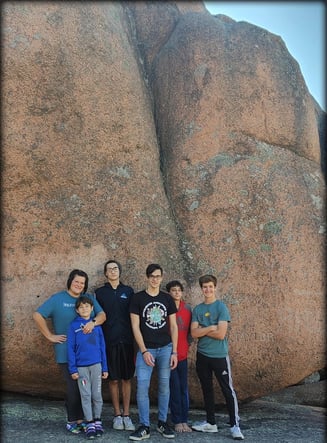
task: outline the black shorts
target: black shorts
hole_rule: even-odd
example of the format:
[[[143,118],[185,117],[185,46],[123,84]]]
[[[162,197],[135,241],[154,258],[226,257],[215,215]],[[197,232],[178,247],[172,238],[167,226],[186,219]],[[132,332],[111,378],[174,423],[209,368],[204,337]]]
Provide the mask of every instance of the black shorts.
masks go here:
[[[110,345],[106,347],[107,359],[109,374],[109,380],[127,380],[131,379],[134,375],[135,369],[135,365],[134,344],[129,344],[120,343],[116,345]]]

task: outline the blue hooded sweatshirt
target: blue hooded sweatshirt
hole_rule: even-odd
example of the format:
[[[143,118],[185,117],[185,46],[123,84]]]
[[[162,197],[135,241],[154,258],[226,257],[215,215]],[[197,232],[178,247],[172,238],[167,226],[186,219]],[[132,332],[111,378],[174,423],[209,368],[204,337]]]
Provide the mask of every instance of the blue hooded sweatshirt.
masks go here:
[[[99,363],[102,365],[102,372],[108,372],[105,343],[101,326],[95,326],[91,333],[85,334],[83,332],[84,325],[90,321],[90,319],[84,319],[81,317],[76,317],[71,323],[69,328],[67,337],[68,359],[68,367],[70,375],[78,372],[78,367],[84,367],[93,365]]]

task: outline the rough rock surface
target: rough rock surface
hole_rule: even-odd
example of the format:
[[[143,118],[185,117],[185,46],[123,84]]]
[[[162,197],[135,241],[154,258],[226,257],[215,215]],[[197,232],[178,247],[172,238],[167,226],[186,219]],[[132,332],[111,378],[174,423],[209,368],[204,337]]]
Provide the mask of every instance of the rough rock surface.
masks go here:
[[[287,388],[273,393],[265,398],[265,399],[279,403],[286,403],[296,405],[294,404],[308,405],[317,407],[326,408],[326,380],[322,380],[317,382],[308,384],[304,384],[293,386]]]
[[[61,396],[63,389],[58,370],[53,362],[52,349],[39,334],[31,318],[36,307],[52,293],[63,288],[69,271],[76,267],[87,270],[93,288],[103,282],[102,267],[107,258],[116,257],[124,266],[124,281],[138,290],[143,288],[145,266],[152,261],[161,263],[166,271],[164,279],[178,278],[185,282],[188,302],[194,305],[201,300],[196,278],[202,273],[213,272],[219,277],[219,293],[231,310],[232,320],[229,336],[235,386],[241,399],[262,396],[297,382],[325,365],[324,264],[324,183],[321,171],[317,108],[307,89],[297,63],[290,55],[281,38],[248,23],[237,23],[223,16],[211,17],[201,3],[147,2],[60,2],[7,2],[3,10],[3,173],[2,181],[3,238],[2,333],[3,353],[2,382],[6,390]],[[194,368],[195,348],[193,344],[190,354],[190,393],[193,404],[203,404]]]
[[[166,196],[159,165],[159,152],[149,96],[134,47],[131,43],[128,21],[121,5],[115,2],[80,3],[76,2],[24,3],[8,2],[5,7],[4,22],[4,131],[3,213],[4,217],[3,245],[4,251],[3,259],[4,351],[6,356],[3,368],[5,384],[18,391],[40,389],[56,393],[57,385],[44,387],[51,366],[52,371],[52,345],[47,346],[33,324],[31,314],[40,303],[52,293],[64,287],[70,270],[76,268],[87,270],[92,285],[103,281],[103,262],[114,256],[121,260],[126,270],[124,277],[139,287],[144,284],[146,263],[161,262],[168,275],[183,275],[175,225]]]
[[[230,338],[235,383],[242,398],[261,394],[263,389],[273,390],[301,378],[314,342],[313,360],[321,365],[324,359],[323,241],[323,182],[319,167],[320,153],[314,103],[306,87],[297,63],[288,53],[281,39],[258,27],[204,14],[189,13],[181,17],[169,39],[156,56],[149,71],[154,96],[156,125],[161,147],[166,188],[183,241],[181,248],[186,264],[186,277],[191,286],[191,303],[199,301],[196,277],[207,270],[219,274],[221,297],[229,304],[233,319]],[[195,392],[198,381],[193,378],[190,384]]]

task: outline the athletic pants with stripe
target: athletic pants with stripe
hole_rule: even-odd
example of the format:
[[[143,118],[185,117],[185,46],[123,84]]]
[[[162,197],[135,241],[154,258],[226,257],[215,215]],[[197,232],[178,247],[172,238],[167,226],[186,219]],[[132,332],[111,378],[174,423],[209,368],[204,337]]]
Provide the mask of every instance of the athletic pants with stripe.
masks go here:
[[[203,394],[204,404],[208,423],[215,424],[215,403],[213,385],[213,374],[214,374],[219,384],[226,402],[227,409],[229,414],[230,422],[231,427],[235,425],[239,426],[238,405],[238,401],[233,386],[230,363],[229,357],[219,358],[213,358],[205,356],[198,351],[196,361],[196,369],[198,377],[200,381]]]

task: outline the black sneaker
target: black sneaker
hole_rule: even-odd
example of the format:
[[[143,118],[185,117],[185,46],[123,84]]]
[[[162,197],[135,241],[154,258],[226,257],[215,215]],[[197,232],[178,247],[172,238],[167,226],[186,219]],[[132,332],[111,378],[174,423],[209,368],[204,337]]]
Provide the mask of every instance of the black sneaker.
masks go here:
[[[130,440],[139,441],[146,439],[147,439],[151,436],[150,435],[149,427],[142,425],[140,426],[139,426],[137,430],[130,435],[129,438]]]
[[[170,428],[166,422],[159,421],[158,424],[157,428],[158,432],[162,434],[164,438],[175,438],[175,434],[173,430]]]

